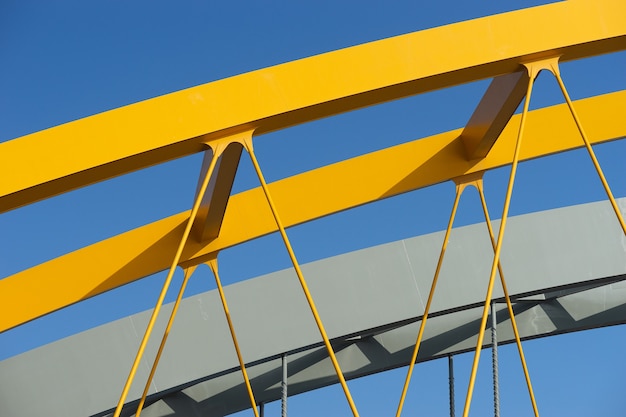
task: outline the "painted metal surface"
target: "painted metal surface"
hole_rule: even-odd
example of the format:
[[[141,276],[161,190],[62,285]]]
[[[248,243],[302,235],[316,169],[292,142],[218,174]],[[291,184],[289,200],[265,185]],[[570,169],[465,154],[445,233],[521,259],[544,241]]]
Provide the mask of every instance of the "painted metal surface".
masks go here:
[[[623,237],[609,203],[599,202],[511,218],[502,260],[522,339],[593,327],[626,322],[626,251],[622,244]],[[439,232],[342,255],[302,266],[323,317],[331,318],[327,330],[347,379],[408,364],[444,234]],[[77,335],[0,362],[0,414],[18,417],[46,414],[72,416],[107,415],[113,406],[139,340],[134,329],[146,327],[148,311]],[[280,399],[282,372],[281,353],[289,352],[289,395],[338,382],[292,270],[284,270],[224,288],[257,401],[264,402]],[[250,407],[217,291],[184,299],[150,392],[143,417],[204,414],[223,415]],[[435,296],[418,361],[471,350],[475,347],[482,305],[493,249],[484,223],[453,229],[439,284],[442,296]],[[514,338],[504,305],[497,304],[499,343],[511,343]],[[159,342],[149,343],[146,358],[154,358]],[[128,399],[137,400],[141,395],[141,387],[132,388]],[[142,364],[138,377],[146,379],[150,368]],[[504,294],[496,284],[494,297],[502,302]],[[626,211],[626,199],[620,199],[622,211]],[[290,321],[280,320],[288,310]],[[162,317],[156,326],[164,326],[166,319]],[[28,401],[37,395],[38,401]]]
[[[459,136],[462,130],[455,130],[375,152],[272,183],[269,187],[281,211],[285,226],[289,227],[337,212],[471,173],[492,169],[510,163],[520,116],[514,116],[487,157],[477,162],[467,161]],[[100,242],[0,280],[0,304],[3,308],[0,318],[0,332],[40,316],[165,269],[182,234],[189,213],[185,212]],[[204,262],[221,250],[276,231],[276,225],[259,187],[230,197],[219,238],[201,243],[189,241],[181,257],[182,266],[186,267]],[[564,104],[530,112],[525,145],[521,152],[521,160],[527,160],[584,146]],[[626,91],[575,101],[574,105],[581,119],[585,121],[590,142],[594,144],[626,136]],[[371,166],[385,166],[386,170],[372,170]],[[55,281],[47,280],[49,276],[57,277]]]
[[[494,254],[489,277],[489,283],[487,287],[487,292],[483,306],[483,311],[478,334],[468,389],[463,413],[463,417],[468,417],[470,409],[473,393],[483,342],[490,304],[493,297],[493,290],[498,269],[502,270],[500,263],[501,250],[504,239],[509,212],[511,198],[518,165],[524,131],[526,124],[533,85],[535,79],[539,73],[546,65],[545,61],[539,61],[524,65],[529,77],[519,128],[509,176],[502,214],[496,241],[494,247]],[[539,417],[530,384],[529,388],[531,395],[535,417]],[[493,243],[493,234],[490,230],[490,237]],[[528,382],[529,381],[527,371],[525,374]],[[524,357],[520,350],[520,358]],[[505,289],[504,280],[502,282]]]
[[[625,136],[625,91],[571,103],[557,63],[626,49],[626,5],[617,0],[556,3],[427,30],[341,50],[248,73],[120,108],[0,144],[0,172],[14,179],[0,184],[0,213],[99,181],[209,148],[192,210],[106,240],[0,280],[0,332],[71,304],[168,268],[167,278],[148,322],[113,416],[131,415],[122,409],[129,397],[138,403],[137,416],[148,399],[148,416],[214,412],[225,414],[243,408],[240,399],[213,395],[215,389],[240,390],[231,383],[231,358],[209,363],[208,367],[183,368],[176,361],[195,362],[177,338],[174,343],[175,361],[168,359],[165,345],[181,303],[182,289],[156,354],[149,341],[177,265],[185,269],[185,283],[198,264],[207,263],[213,272],[251,407],[273,398],[263,386],[258,397],[253,392],[258,371],[288,352],[297,362],[312,355],[318,358],[297,374],[296,393],[339,381],[354,416],[359,416],[345,380],[410,362],[397,413],[400,417],[414,362],[474,348],[474,357],[463,415],[468,415],[497,273],[507,305],[514,337],[503,342],[516,341],[535,416],[538,412],[520,339],[585,328],[577,322],[558,322],[545,306],[537,304],[556,327],[516,324],[515,308],[523,318],[527,304],[512,303],[501,266],[503,240],[518,162],[585,146],[609,198],[609,204],[625,236],[626,223],[590,145]],[[251,137],[386,101],[495,76],[465,129],[448,132],[325,167],[267,185],[253,151]],[[415,268],[412,258],[427,255],[430,249],[410,246],[426,236],[370,250],[367,255],[378,261],[367,268],[368,285],[346,271],[363,253],[346,255],[310,265],[312,275],[323,265],[315,302],[285,231],[287,227],[449,179],[457,182],[457,195],[431,284],[424,272],[428,261]],[[217,272],[217,255],[220,250],[278,230],[289,254],[301,292],[289,292],[294,301],[294,331],[269,347],[245,346],[271,318],[272,308],[253,318],[243,318],[239,343]],[[591,277],[561,274],[573,263],[599,263],[588,247],[575,262],[576,241],[559,246],[545,247],[544,275],[540,281],[527,270],[542,262],[525,265],[511,258],[513,298],[532,293],[563,305],[585,293],[584,302],[594,304],[597,289],[605,291],[600,313],[584,326],[601,326],[624,322],[622,292],[606,286],[624,279],[624,251],[616,251],[606,273],[599,264]],[[478,245],[478,232],[472,231],[471,246],[460,256],[478,263],[491,258],[486,296],[479,296],[480,268],[464,269],[461,261],[447,271],[456,282],[444,284],[445,300],[434,299],[436,282],[446,275],[443,262],[461,192],[469,183],[479,189],[488,228],[488,245]],[[494,237],[479,178],[484,171],[508,164],[512,166],[498,234]],[[534,78],[545,68],[554,74],[567,104],[528,112]],[[242,148],[248,150],[262,187],[230,197]],[[417,319],[421,322],[411,356],[389,359],[383,352],[366,354],[370,341],[400,344]],[[110,413],[108,394],[90,394],[77,411],[47,404],[45,411],[70,415],[101,415]],[[89,360],[74,353],[95,336],[71,338],[42,349],[61,361]],[[155,358],[142,396],[130,390],[146,350]],[[117,378],[119,353],[135,348],[132,336],[102,354],[111,365],[106,378]],[[17,372],[34,373],[31,352],[0,364],[16,380]],[[256,280],[242,284],[233,300],[252,305]],[[364,305],[381,304],[389,312],[351,316]],[[525,217],[517,220],[528,230],[552,216],[543,212],[530,224]],[[516,258],[530,250],[527,237],[513,246]],[[253,352],[249,379],[240,346]],[[576,226],[582,237],[604,230],[610,219],[590,231]],[[336,302],[342,284],[350,288],[350,298]],[[538,234],[536,246],[563,237]],[[420,353],[423,344],[437,340],[439,349]],[[167,365],[162,377],[154,372],[163,354]],[[583,206],[575,212],[559,211],[564,220],[586,211]],[[525,96],[524,110],[519,118],[511,115]],[[551,28],[540,33],[526,30],[530,24]],[[437,326],[427,332],[426,321],[431,312]],[[579,306],[570,304],[566,314],[579,315]],[[553,266],[565,252],[569,265]],[[471,316],[482,302],[482,315],[479,321]],[[263,292],[271,291],[273,281],[263,280]],[[601,246],[604,261],[614,248]],[[428,285],[430,290],[425,306],[421,294]],[[92,374],[81,374],[72,380],[88,380]],[[331,282],[326,279],[336,273],[345,274]],[[318,335],[307,325],[312,317]],[[610,299],[619,309],[607,307],[606,299]],[[106,335],[108,327],[92,330]],[[221,322],[209,334],[220,333]],[[335,373],[327,373],[327,358]],[[310,310],[302,309],[302,295]],[[564,122],[573,117],[575,128]],[[560,230],[564,237],[573,227]],[[190,310],[185,301],[180,311]]]
[[[626,49],[626,7],[622,0],[597,0],[560,2],[453,24],[357,46],[256,71],[170,94],[117,109],[0,144],[0,177],[12,176],[13,181],[0,183],[0,213],[79,187],[189,154],[203,151],[202,143],[251,129],[260,134],[366,106],[450,86],[518,71],[522,63],[551,56],[559,56],[565,61]],[[551,30],[533,31],[528,27],[543,27]]]
[[[250,156],[268,204],[277,227],[285,246],[304,295],[328,354],[352,413],[354,417],[360,417],[357,409],[334,351],[329,339],[325,326],[320,316],[315,302],[310,292],[309,287],[285,230],[284,224],[279,214],[253,149],[252,139],[251,134],[243,143]]]
[[[228,145],[223,152],[218,158],[214,175],[210,180],[207,191],[202,200],[201,205],[193,226],[193,237],[200,242],[211,240],[219,236],[225,212],[232,189],[240,158],[243,148],[240,144],[235,142]],[[212,161],[213,153],[210,149],[205,152],[201,173],[207,172],[211,159]],[[203,177],[201,176],[198,183],[198,191],[200,190]]]
[[[471,160],[485,157],[489,152],[524,98],[529,80],[527,71],[519,71],[494,78],[461,134],[467,154],[467,158]]]

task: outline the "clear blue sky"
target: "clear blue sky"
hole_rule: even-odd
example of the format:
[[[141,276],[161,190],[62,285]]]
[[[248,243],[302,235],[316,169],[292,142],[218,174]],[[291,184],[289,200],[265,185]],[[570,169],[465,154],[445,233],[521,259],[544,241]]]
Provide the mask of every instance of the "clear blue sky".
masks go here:
[[[0,142],[127,104],[267,66],[383,38],[541,3],[537,1],[498,2],[494,1],[382,2],[364,1],[270,2],[160,1],[54,1],[4,0],[0,7]],[[201,160],[194,156],[117,178],[0,215],[0,278],[97,241],[190,208]],[[269,181],[370,151],[465,125],[488,82],[482,81],[358,111],[260,137],[256,141],[260,161]],[[624,415],[623,377],[626,373],[626,328],[621,326],[527,342],[525,346],[542,416]],[[443,184],[340,214],[288,231],[301,263],[389,241],[444,229],[453,197],[453,186]],[[66,336],[153,306],[164,275],[159,274],[0,335],[0,360]],[[523,213],[606,198],[584,153],[575,152],[521,164],[510,214]],[[562,65],[563,77],[574,99],[626,88],[626,54],[619,53]],[[278,236],[270,236],[221,253],[221,273],[226,284],[290,266]],[[404,415],[448,415],[447,362],[442,360],[418,365]],[[401,369],[349,383],[362,416],[390,414],[395,410],[405,370]],[[501,348],[501,380],[503,416],[532,415],[514,347]],[[349,415],[340,387],[334,386],[289,399],[291,415]],[[616,196],[626,196],[626,140],[597,147],[598,156]],[[471,415],[487,415],[492,412],[489,356],[484,354]],[[544,73],[538,79],[531,108],[563,102],[554,80]],[[508,168],[487,174],[486,190],[493,215],[500,212]],[[456,357],[457,410],[461,408],[471,360],[470,354]],[[462,200],[457,225],[481,221],[477,200],[470,197]],[[245,155],[235,184],[236,192],[259,185]],[[188,295],[214,288],[211,278],[191,280]],[[270,405],[267,412],[277,416],[277,405]]]

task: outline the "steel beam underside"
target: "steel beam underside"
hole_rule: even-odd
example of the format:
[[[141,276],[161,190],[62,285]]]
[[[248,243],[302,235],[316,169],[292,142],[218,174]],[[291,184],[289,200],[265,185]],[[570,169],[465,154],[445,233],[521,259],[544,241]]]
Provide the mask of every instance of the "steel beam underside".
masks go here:
[[[516,299],[516,316],[522,337],[530,338],[626,322],[626,252],[622,244],[623,236],[608,202],[599,202],[531,214],[511,218],[502,261],[510,292]],[[349,253],[303,266],[340,361],[348,379],[407,364],[437,259],[443,231]],[[106,416],[115,402],[139,339],[134,329],[144,327],[150,312],[144,312],[82,333],[0,362],[0,414],[17,417],[37,415]],[[281,353],[290,351],[290,395],[337,382],[292,271],[285,270],[226,287],[231,312],[258,402],[280,398]],[[216,290],[184,300],[151,390],[150,404],[142,416],[224,415],[249,407]],[[484,223],[454,229],[418,361],[473,349],[486,282],[493,253]],[[503,342],[512,340],[512,334],[504,305],[500,305],[498,333]],[[152,341],[148,348],[146,362],[150,363],[159,341]],[[132,402],[142,394],[138,385],[129,393]],[[141,367],[138,379],[145,379],[149,366]],[[280,320],[285,311],[289,311],[290,321]],[[498,285],[494,297],[503,297]],[[622,198],[619,205],[626,208],[626,199]]]
[[[287,228],[296,225],[351,208],[452,179],[465,174],[487,170],[510,164],[519,120],[518,114],[511,120],[490,152],[483,160],[467,161],[459,129],[378,151],[311,171],[269,184]],[[179,240],[189,213],[185,212],[97,243],[0,280],[0,305],[9,313],[0,315],[0,332],[72,304],[165,269]],[[276,226],[261,190],[257,188],[232,196],[227,207],[219,238],[201,243],[189,242],[181,259],[182,266],[198,265],[221,250],[276,231]],[[564,104],[530,112],[526,140],[520,159],[527,160],[577,148],[583,143]],[[593,143],[599,143],[626,136],[626,90],[576,101],[575,105]],[[371,166],[386,168],[372,171]]]
[[[462,22],[382,40],[262,69],[133,104],[35,133],[0,144],[0,177],[13,180],[0,182],[0,213],[89,184],[203,150],[202,143],[218,139],[243,131],[254,130],[257,135],[359,108],[429,91],[518,71],[522,63],[559,55],[562,62],[626,49],[626,7],[622,0],[596,0],[560,2]],[[529,29],[541,26],[541,31]]]

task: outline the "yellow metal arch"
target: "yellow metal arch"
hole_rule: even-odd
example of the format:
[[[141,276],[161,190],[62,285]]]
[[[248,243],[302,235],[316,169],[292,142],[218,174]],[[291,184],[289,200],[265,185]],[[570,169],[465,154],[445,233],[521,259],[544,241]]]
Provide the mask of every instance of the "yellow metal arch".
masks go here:
[[[190,273],[200,262],[212,264],[253,409],[256,405],[217,274],[216,255],[224,249],[279,230],[286,246],[354,416],[358,414],[284,228],[440,182],[462,178],[474,180],[485,171],[512,163],[512,167],[484,310],[464,414],[469,412],[474,380],[518,161],[536,158],[581,147],[580,132],[625,233],[626,227],[590,146],[626,136],[626,90],[577,101],[574,108],[563,105],[527,112],[534,78],[542,68],[554,72],[568,105],[572,105],[559,73],[557,63],[626,49],[626,5],[620,0],[579,1],[572,0],[464,22],[353,47],[248,73],[120,108],[0,144],[0,176],[14,180],[0,183],[0,213],[86,185],[210,148],[193,209],[100,242],[0,280],[0,332],[169,267],[170,269],[114,415],[119,416],[177,264]],[[316,119],[420,93],[496,76],[466,127],[375,152],[288,178],[267,186],[252,150],[252,137]],[[240,154],[244,148],[249,152],[262,187],[229,197]],[[510,117],[525,96],[523,116]],[[447,233],[449,234],[460,194],[458,192]],[[585,136],[578,115],[589,128]],[[138,415],[147,392],[148,382],[139,406]],[[187,240],[193,229],[197,239]],[[521,149],[522,130],[527,138]]]
[[[378,41],[279,65],[181,91],[113,110],[0,144],[0,177],[13,180],[0,182],[0,213],[86,185],[202,150],[202,143],[252,129],[257,135],[370,105],[467,82],[514,72],[525,62],[541,58],[561,55],[561,62],[626,49],[626,6],[622,0],[604,0],[588,1],[572,0],[468,21]]]
[[[299,224],[354,207],[448,180],[466,174],[493,169],[511,163],[520,116],[515,116],[504,130],[491,151],[484,159],[471,162],[466,159],[460,129],[421,139],[327,166],[273,183],[270,187],[287,227]],[[30,320],[167,268],[173,251],[179,242],[189,213],[184,212],[97,243],[0,280],[0,304],[7,313],[0,315],[0,332]],[[276,225],[259,187],[230,197],[219,238],[206,242],[189,241],[181,258],[181,264],[186,267],[202,263],[221,250],[276,231]],[[522,161],[582,147],[576,128],[564,104],[530,112],[526,142],[521,155]],[[576,109],[589,128],[591,143],[599,143],[626,136],[626,91],[575,101]],[[373,166],[386,169],[371,170]]]

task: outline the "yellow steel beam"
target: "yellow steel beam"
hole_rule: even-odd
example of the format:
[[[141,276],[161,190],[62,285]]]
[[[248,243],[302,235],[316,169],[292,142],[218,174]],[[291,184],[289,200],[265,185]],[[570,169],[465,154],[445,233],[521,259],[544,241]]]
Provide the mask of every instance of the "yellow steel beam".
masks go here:
[[[227,205],[231,192],[243,147],[240,143],[231,143],[226,148],[223,153],[219,156],[213,176],[210,180],[208,188],[201,203],[201,205],[193,225],[193,234],[195,239],[200,242],[216,238],[219,234]],[[206,173],[212,157],[212,150],[206,150],[204,158],[201,172]],[[200,178],[198,184],[198,191],[204,179],[204,178]]]
[[[272,195],[281,209],[281,215],[286,228],[340,211],[475,172],[511,164],[519,116],[514,116],[488,155],[480,161],[467,161],[463,143],[459,137],[461,130],[451,131],[397,146],[324,167],[270,184]],[[0,332],[40,316],[165,269],[181,236],[189,213],[185,212],[100,242],[0,280]],[[188,242],[181,258],[181,265],[188,266],[205,261],[221,250],[276,231],[276,225],[259,187],[230,197],[219,237],[208,242]],[[530,112],[528,119],[525,144],[519,159],[526,160],[581,147],[583,143],[566,105],[564,104]],[[626,136],[626,90],[616,93],[575,101],[575,106],[580,119],[589,127],[587,133],[590,143],[598,143]]]
[[[594,0],[561,2],[468,21],[378,41],[283,64],[184,90],[89,117],[0,144],[0,178],[11,178],[11,181],[0,181],[0,213],[108,178],[203,150],[201,143],[254,128],[257,135],[323,117],[423,92],[517,71],[521,63],[547,56],[561,55],[561,62],[626,49],[626,3],[622,0]],[[541,31],[529,29],[541,26]]]
[[[520,71],[504,75],[494,78],[463,131],[461,135],[466,151],[468,159],[476,159],[485,157],[495,143],[500,134],[525,96],[529,79],[526,71]]]

